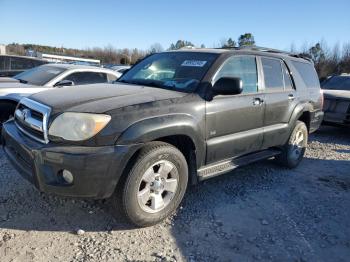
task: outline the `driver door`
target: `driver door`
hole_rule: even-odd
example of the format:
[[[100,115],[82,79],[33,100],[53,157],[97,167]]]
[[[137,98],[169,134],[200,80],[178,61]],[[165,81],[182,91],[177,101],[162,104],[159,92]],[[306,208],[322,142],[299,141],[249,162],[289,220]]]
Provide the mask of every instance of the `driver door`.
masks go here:
[[[213,80],[213,85],[220,77],[240,77],[243,83],[243,92],[238,95],[221,95],[215,96],[213,100],[206,103],[206,125],[207,155],[206,164],[209,164],[250,153],[261,149],[263,140],[263,130],[265,103],[264,102],[264,94],[259,92],[259,79],[256,60],[256,56],[233,56],[227,59],[217,73]]]

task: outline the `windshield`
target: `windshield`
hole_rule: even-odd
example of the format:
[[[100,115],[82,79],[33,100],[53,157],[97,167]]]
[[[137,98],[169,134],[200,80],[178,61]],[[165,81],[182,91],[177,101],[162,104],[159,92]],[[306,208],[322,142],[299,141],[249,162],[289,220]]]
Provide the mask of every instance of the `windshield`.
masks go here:
[[[187,92],[193,92],[196,88],[218,55],[210,53],[188,52],[166,52],[152,55],[138,63],[122,76],[118,81],[119,82],[129,83],[149,86],[172,90]]]
[[[350,76],[335,76],[333,77],[332,77],[322,83],[322,88],[324,89],[341,90],[345,90],[350,91]]]
[[[41,66],[30,69],[19,74],[14,77],[16,79],[23,83],[26,83],[34,85],[44,85],[51,80],[66,70],[63,68],[53,66],[49,66],[45,65],[46,66]]]

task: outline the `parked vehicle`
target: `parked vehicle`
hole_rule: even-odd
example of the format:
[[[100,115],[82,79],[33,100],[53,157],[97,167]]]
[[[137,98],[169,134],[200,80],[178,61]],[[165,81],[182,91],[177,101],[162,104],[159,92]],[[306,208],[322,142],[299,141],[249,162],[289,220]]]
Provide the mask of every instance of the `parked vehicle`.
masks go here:
[[[0,82],[0,131],[2,123],[10,118],[14,114],[15,108],[18,102],[22,97],[53,88],[54,87],[61,87],[75,85],[79,85],[99,83],[105,83],[114,81],[122,75],[114,71],[98,67],[87,66],[67,64],[47,64],[26,71],[13,77],[18,82]]]
[[[324,119],[324,123],[334,125],[345,126],[350,127],[350,74],[341,74],[343,75],[333,76],[323,81],[321,85],[323,90],[325,102],[324,105],[324,110],[325,114]]]
[[[131,68],[131,66],[123,65],[118,65],[116,66],[112,66],[111,69],[115,71],[123,74],[125,72]]]
[[[0,77],[0,84],[3,83],[13,83],[18,82],[20,81],[12,77]]]
[[[181,202],[188,185],[225,173],[243,165],[274,156],[278,162],[292,169],[302,161],[308,140],[308,134],[317,130],[323,118],[322,105],[323,100],[317,75],[312,63],[302,58],[274,50],[253,48],[255,49],[196,49],[165,52],[151,55],[134,66],[116,82],[116,89],[104,84],[91,86],[71,87],[43,92],[21,100],[15,114],[15,118],[5,123],[3,129],[3,142],[6,155],[20,173],[41,191],[65,196],[88,197],[99,199],[113,196],[113,205],[131,222],[139,226],[148,226],[157,223],[174,212]]]
[[[21,56],[7,55],[0,55],[0,77],[11,77],[16,75],[24,71],[44,64],[49,63],[48,62],[37,58]]]

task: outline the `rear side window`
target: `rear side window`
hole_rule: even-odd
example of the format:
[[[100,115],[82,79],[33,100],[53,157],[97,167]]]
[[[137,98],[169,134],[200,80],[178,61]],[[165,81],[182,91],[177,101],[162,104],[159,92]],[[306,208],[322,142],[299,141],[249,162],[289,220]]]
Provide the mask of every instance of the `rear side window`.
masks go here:
[[[256,62],[256,58],[253,56],[233,56],[227,60],[215,77],[214,82],[218,80],[219,78],[224,77],[237,77],[241,79],[243,83],[243,93],[253,93],[257,92],[258,84],[258,78]]]
[[[107,82],[107,76],[105,73],[95,72],[78,72],[76,73],[72,73],[72,74],[67,76],[64,80],[68,80],[73,81],[75,85],[91,84],[98,83],[103,83]]]
[[[294,66],[297,70],[303,80],[305,84],[308,88],[319,88],[320,86],[319,80],[316,72],[313,65],[311,64],[301,62],[293,61],[292,62]]]
[[[261,60],[263,68],[264,76],[265,88],[268,89],[284,89],[284,79],[282,69],[282,65],[280,60],[267,58],[261,58]]]

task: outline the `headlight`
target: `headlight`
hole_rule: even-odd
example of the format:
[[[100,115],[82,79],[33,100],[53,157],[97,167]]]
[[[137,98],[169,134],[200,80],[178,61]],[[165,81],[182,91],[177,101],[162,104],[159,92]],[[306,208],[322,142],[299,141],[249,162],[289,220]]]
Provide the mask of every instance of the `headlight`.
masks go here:
[[[109,115],[96,114],[84,113],[78,113],[68,112],[60,115],[54,120],[50,127],[49,131],[49,135],[64,138],[62,139],[73,141],[79,141],[86,140],[94,136],[98,133],[108,124],[111,119]]]

